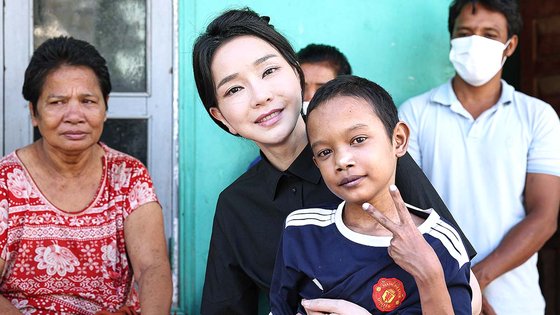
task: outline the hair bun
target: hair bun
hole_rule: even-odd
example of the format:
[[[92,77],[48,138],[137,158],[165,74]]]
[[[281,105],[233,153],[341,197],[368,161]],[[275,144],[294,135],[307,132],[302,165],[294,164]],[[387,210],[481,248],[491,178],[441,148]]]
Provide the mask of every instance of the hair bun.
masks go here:
[[[270,20],[270,17],[268,16],[260,16],[260,19],[266,23],[269,24]]]

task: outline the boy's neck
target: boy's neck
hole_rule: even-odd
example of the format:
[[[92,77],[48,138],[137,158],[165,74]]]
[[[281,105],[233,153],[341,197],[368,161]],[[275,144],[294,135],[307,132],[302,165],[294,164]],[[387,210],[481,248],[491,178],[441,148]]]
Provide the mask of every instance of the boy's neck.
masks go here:
[[[392,236],[392,233],[383,226],[373,217],[368,213],[362,209],[362,205],[346,202],[342,214],[342,219],[345,225],[351,230],[357,233],[373,236]],[[400,223],[400,219],[396,208],[391,198],[390,203],[384,202],[370,203],[390,220],[395,223]],[[419,226],[426,220],[410,212],[410,214],[416,226]]]
[[[346,202],[342,214],[342,220],[347,227],[354,232],[366,235],[379,236],[389,236],[393,234],[384,227],[374,218],[368,213],[362,209],[362,205],[348,202]],[[398,224],[400,221],[396,208],[392,200],[379,200],[376,202],[370,202],[374,207],[389,219]]]

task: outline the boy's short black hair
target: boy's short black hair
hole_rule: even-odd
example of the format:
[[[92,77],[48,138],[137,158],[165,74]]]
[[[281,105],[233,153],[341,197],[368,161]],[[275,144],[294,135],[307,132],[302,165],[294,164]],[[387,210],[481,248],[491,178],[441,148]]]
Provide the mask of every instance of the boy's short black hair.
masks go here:
[[[205,31],[196,40],[193,49],[193,68],[195,80],[199,96],[209,115],[221,128],[228,132],[228,128],[210,115],[210,108],[218,106],[215,92],[215,83],[212,76],[211,67],[214,56],[219,47],[231,40],[240,36],[254,36],[265,41],[279,51],[281,55],[295,70],[299,76],[302,92],[304,87],[304,76],[297,60],[296,54],[286,38],[274,29],[273,25],[269,24],[270,17],[264,16],[260,16],[249,8],[228,10],[217,17],[207,26]]]
[[[300,50],[297,54],[298,58],[300,64],[309,63],[326,63],[335,70],[337,76],[342,75],[348,75],[352,74],[352,70],[350,65],[345,55],[339,51],[336,47],[322,44],[310,44]]]
[[[473,5],[473,15],[476,11],[476,3],[480,4],[492,11],[498,12],[504,15],[507,21],[508,31],[508,39],[514,35],[519,35],[522,29],[522,18],[518,8],[518,2],[515,0],[454,0],[449,7],[448,28],[450,35],[452,36],[456,20],[464,6],[470,3]]]
[[[61,37],[50,38],[40,45],[34,52],[25,73],[24,81],[22,92],[24,99],[31,103],[35,114],[37,113],[37,103],[42,91],[47,76],[64,65],[73,66],[82,66],[87,67],[95,73],[100,88],[105,101],[106,109],[109,94],[112,88],[110,77],[106,61],[100,54],[93,45],[85,41],[76,39],[71,37],[59,36]]]
[[[399,121],[397,109],[391,96],[387,91],[377,84],[364,78],[351,75],[342,75],[328,82],[317,90],[309,105],[307,110],[306,121],[313,110],[328,101],[338,96],[348,96],[362,99],[368,102],[375,113],[380,119],[386,130],[387,134],[391,139],[393,131]]]

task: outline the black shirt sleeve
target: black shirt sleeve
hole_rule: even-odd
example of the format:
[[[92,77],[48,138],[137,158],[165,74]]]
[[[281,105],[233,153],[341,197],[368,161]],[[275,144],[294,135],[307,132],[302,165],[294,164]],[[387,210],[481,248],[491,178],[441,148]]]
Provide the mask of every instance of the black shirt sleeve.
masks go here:
[[[447,207],[431,183],[410,155],[407,153],[398,160],[397,166],[395,183],[401,193],[403,200],[412,205],[425,209],[431,208],[435,209],[438,214],[452,224],[460,235],[469,257],[472,259],[477,253],[449,211]]]
[[[223,211],[220,211],[220,203],[219,201],[214,219],[208,259],[201,306],[201,315],[248,315],[257,314],[258,310],[258,288],[254,283],[246,274],[239,265],[233,248],[228,240],[228,235],[226,230],[227,224],[224,220]]]

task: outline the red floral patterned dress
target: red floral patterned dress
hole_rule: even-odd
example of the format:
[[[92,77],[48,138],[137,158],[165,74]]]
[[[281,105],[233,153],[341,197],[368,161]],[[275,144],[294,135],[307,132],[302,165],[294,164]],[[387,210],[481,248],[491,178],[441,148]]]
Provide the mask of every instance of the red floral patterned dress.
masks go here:
[[[10,154],[0,160],[0,258],[6,261],[0,285],[0,293],[24,314],[93,314],[100,310],[114,311],[125,305],[140,309],[137,293],[134,287],[132,270],[127,255],[125,245],[124,224],[127,216],[140,206],[157,200],[151,179],[145,167],[136,159],[101,144],[106,153],[103,159],[103,176],[95,198],[87,208],[77,213],[69,213],[55,207],[41,193],[15,153]]]

